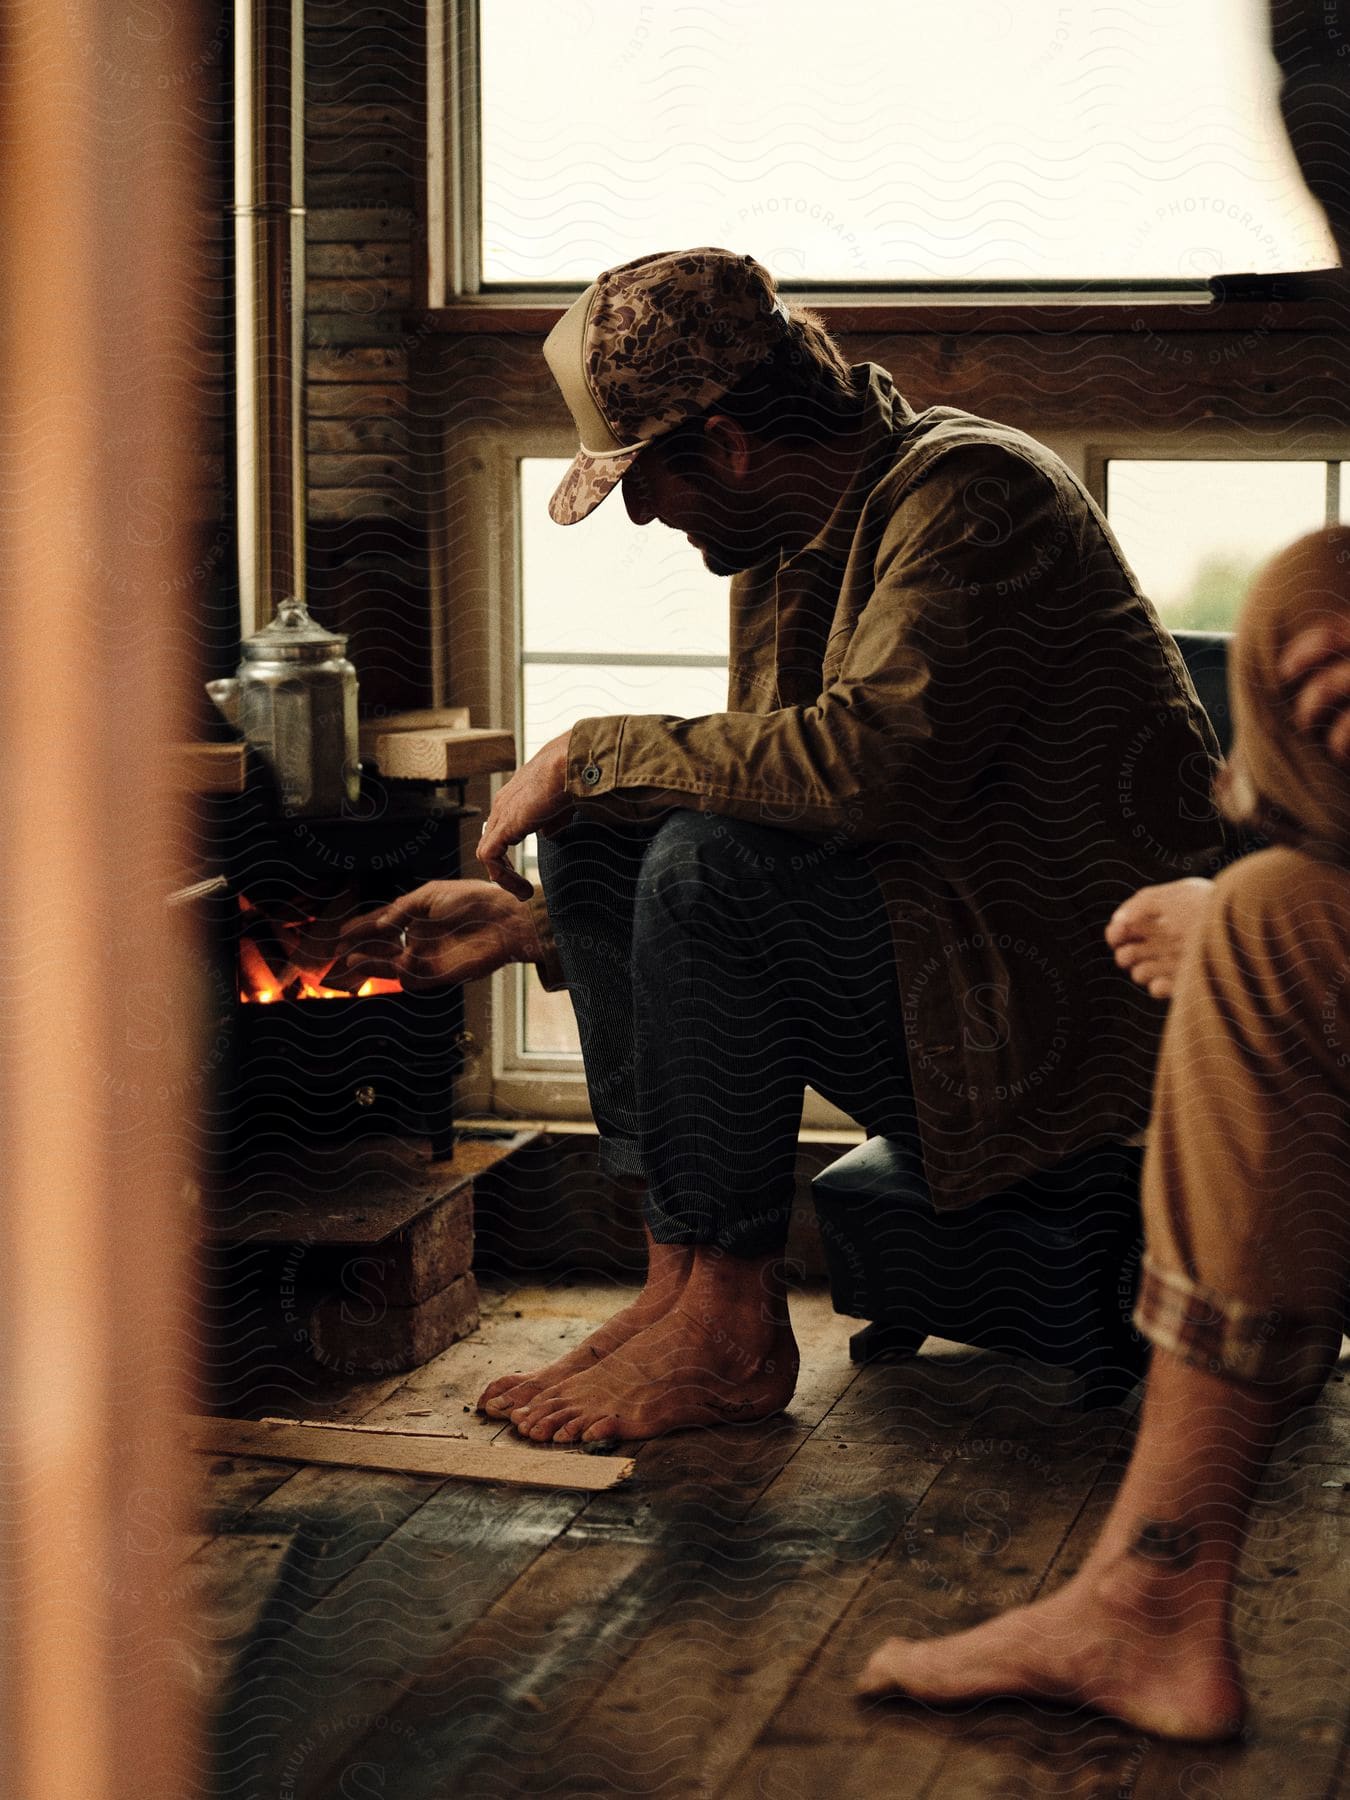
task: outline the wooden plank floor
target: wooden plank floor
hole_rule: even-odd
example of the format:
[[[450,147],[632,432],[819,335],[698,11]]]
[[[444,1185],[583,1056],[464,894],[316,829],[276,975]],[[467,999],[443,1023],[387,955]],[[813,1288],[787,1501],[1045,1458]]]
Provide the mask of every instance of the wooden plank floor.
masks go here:
[[[817,1289],[793,1297],[804,1375],[789,1415],[759,1426],[691,1432],[641,1447],[633,1484],[595,1497],[232,1458],[206,1459],[206,1536],[184,1545],[183,1584],[201,1602],[200,1682],[215,1713],[206,1792],[236,1800],[505,1800],[508,1795],[726,1797],[730,1800],[938,1800],[1045,1795],[1232,1800],[1350,1796],[1345,1756],[1350,1692],[1350,1386],[1339,1377],[1285,1435],[1263,1493],[1241,1582],[1240,1635],[1255,1711],[1246,1741],[1219,1748],[1162,1746],[1097,1717],[1016,1702],[942,1713],[904,1702],[864,1708],[850,1698],[851,1677],[885,1634],[936,1634],[967,1624],[1064,1578],[1091,1544],[1130,1444],[1130,1416],[1076,1411],[1059,1373],[934,1343],[912,1364],[856,1370],[847,1362],[847,1325]],[[492,1375],[543,1360],[583,1335],[623,1297],[611,1286],[498,1289],[479,1332],[412,1376],[330,1386],[295,1406],[309,1415],[496,1433],[465,1410]]]

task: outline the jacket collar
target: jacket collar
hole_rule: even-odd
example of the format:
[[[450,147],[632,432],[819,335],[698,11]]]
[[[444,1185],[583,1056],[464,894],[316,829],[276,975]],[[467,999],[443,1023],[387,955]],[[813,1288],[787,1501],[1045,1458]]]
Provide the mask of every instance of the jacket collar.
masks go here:
[[[847,561],[861,511],[874,486],[896,457],[897,441],[919,417],[900,394],[887,370],[879,364],[854,364],[851,374],[861,410],[860,433],[861,450],[853,475],[825,523],[809,542],[780,563],[782,570],[808,556],[842,562]]]

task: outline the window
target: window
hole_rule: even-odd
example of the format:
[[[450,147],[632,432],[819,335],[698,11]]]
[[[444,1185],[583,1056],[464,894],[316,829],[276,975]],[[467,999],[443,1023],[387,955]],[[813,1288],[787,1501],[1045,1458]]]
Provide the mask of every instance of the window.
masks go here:
[[[569,465],[567,459],[525,458],[519,463],[521,620],[520,699],[523,755],[528,756],[581,718],[630,712],[696,716],[725,707],[728,630],[727,582],[711,575],[677,533],[634,527],[617,495],[587,519],[584,530],[560,530],[547,518],[547,499]],[[549,995],[531,975],[525,980],[519,1042],[525,1057],[579,1055],[574,1015],[567,994]],[[532,845],[523,866],[535,880]]]
[[[914,297],[946,284],[963,303],[1028,289],[1037,300],[1095,283],[1113,300],[1203,299],[1208,276],[1330,267],[1336,254],[1283,136],[1264,0],[975,0],[955,10],[946,0],[841,0],[825,14],[801,0],[729,0],[715,8],[603,0],[428,0],[428,299],[465,302],[426,329],[448,498],[437,549],[439,696],[517,731],[524,756],[588,713],[717,711],[725,702],[726,591],[676,533],[634,529],[615,500],[573,532],[550,525],[546,500],[574,447],[575,433],[537,358],[540,323],[611,262],[680,243],[718,242],[756,253],[784,284],[821,302]],[[1293,318],[1284,300],[1280,322],[1262,317],[1242,340],[1216,406],[1182,365],[1170,370],[1166,407],[1122,398],[1123,371],[1148,384],[1140,318],[1082,328],[1056,320],[1047,338],[1016,322],[992,355],[979,317],[955,361],[911,308],[902,326],[854,321],[850,355],[886,362],[916,404],[951,403],[1026,425],[1087,482],[1172,625],[1227,623],[1250,565],[1339,508],[1340,456],[1350,454],[1332,407],[1324,434],[1244,403]],[[486,1049],[466,1078],[467,1105],[556,1119],[587,1114],[571,1003],[515,970],[468,992],[469,1022]],[[1025,366],[1047,369],[1045,412],[1029,416]]]
[[[1203,283],[1215,273],[1325,268],[1337,260],[1320,213],[1303,188],[1278,115],[1278,74],[1268,47],[1266,0],[974,0],[958,8],[946,0],[836,0],[825,15],[812,0],[740,0],[718,7],[611,0],[441,0],[432,11],[432,191],[448,198],[431,295],[547,284],[583,287],[600,268],[654,249],[709,242],[753,251],[785,282],[814,286],[906,288],[925,283]]]
[[[1265,560],[1296,537],[1342,518],[1341,462],[1315,460],[1154,460],[1114,458],[1106,463],[1106,505],[1111,524],[1141,585],[1171,629],[1231,630],[1252,575]]]
[[[519,529],[520,638],[518,689],[523,754],[529,755],[580,717],[629,711],[697,715],[725,705],[727,583],[711,576],[676,533],[633,527],[618,500],[597,509],[582,530],[560,531],[547,518],[547,501],[568,459],[540,456],[515,460]],[[1334,459],[1099,456],[1061,442],[1059,452],[1086,472],[1142,585],[1171,629],[1230,630],[1252,574],[1266,558],[1304,532],[1350,515],[1350,494],[1342,501],[1342,462]],[[533,1069],[551,1076],[553,1107],[569,1067],[579,1075],[579,1046],[570,998],[544,992],[532,974],[504,975],[504,1065],[521,1077]],[[813,1096],[807,1120],[842,1119]],[[532,845],[522,865],[534,879]]]

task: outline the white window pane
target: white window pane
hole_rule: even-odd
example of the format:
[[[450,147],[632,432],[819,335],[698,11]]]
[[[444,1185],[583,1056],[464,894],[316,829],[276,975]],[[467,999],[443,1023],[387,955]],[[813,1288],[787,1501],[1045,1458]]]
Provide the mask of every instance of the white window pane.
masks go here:
[[[1165,622],[1174,629],[1231,629],[1252,574],[1276,550],[1323,523],[1326,503],[1326,466],[1323,462],[1177,461],[1114,459],[1107,468],[1109,520],[1142,587],[1157,606]]]
[[[728,656],[729,582],[711,574],[682,535],[656,524],[639,528],[628,518],[621,493],[613,494],[585,520],[565,528],[548,517],[547,501],[568,466],[566,459],[523,459],[520,471],[520,501],[524,648],[528,651],[593,651],[600,653]]]
[[[634,713],[693,717],[726,710],[726,669],[630,665],[620,666],[530,663],[524,669],[524,712],[525,752],[528,756],[582,718]]]
[[[523,1049],[530,1054],[581,1056],[580,1044],[575,1015],[569,992],[565,990],[550,992],[543,988],[533,968],[522,971],[524,983],[524,1018]]]
[[[814,0],[731,0],[720,6],[611,0],[482,0],[483,276],[487,282],[589,281],[600,268],[653,250],[711,243],[754,252],[783,280],[873,281],[1184,277],[1324,266],[1337,260],[1320,213],[1304,189],[1279,119],[1265,0],[939,0],[835,0],[824,15]]]

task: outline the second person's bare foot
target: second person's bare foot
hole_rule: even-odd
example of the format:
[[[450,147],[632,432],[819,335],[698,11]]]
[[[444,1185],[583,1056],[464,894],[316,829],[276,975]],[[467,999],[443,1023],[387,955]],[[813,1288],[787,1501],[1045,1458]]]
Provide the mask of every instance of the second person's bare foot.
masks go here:
[[[857,1688],[866,1698],[901,1693],[923,1702],[966,1703],[984,1698],[1026,1696],[1091,1707],[1163,1737],[1204,1741],[1228,1738],[1240,1728],[1245,1699],[1227,1624],[1187,1581],[1133,1566],[1133,1559],[1123,1558],[1102,1573],[1085,1568],[1062,1591],[1045,1600],[1007,1612],[971,1630],[934,1640],[889,1639],[872,1655]]]
[[[1184,956],[1201,932],[1212,907],[1214,883],[1204,878],[1188,877],[1169,883],[1145,887],[1126,900],[1112,916],[1105,934],[1119,967],[1155,999],[1171,999]]]
[[[683,1290],[693,1263],[694,1250],[683,1246],[655,1244],[648,1240],[648,1279],[637,1299],[617,1311],[576,1347],[555,1360],[529,1373],[513,1373],[501,1376],[488,1385],[478,1399],[476,1409],[490,1417],[504,1419],[546,1387],[550,1389],[574,1374],[590,1369],[638,1333],[644,1331],[671,1310]]]

